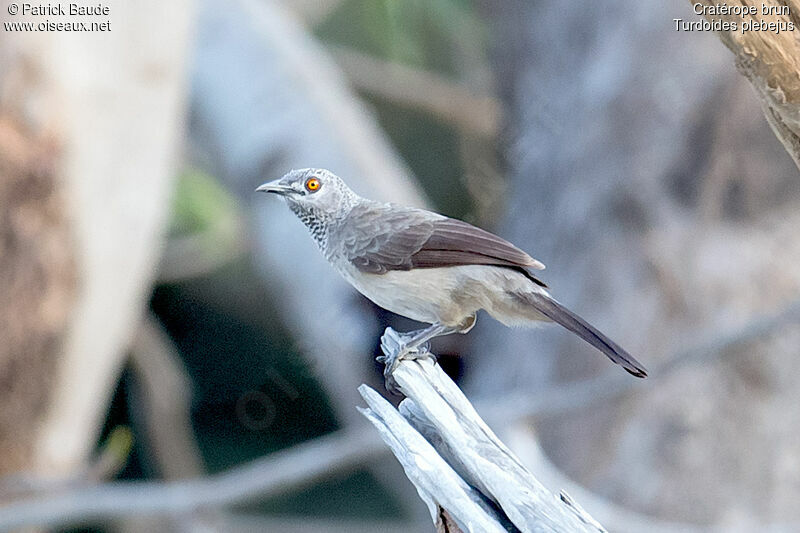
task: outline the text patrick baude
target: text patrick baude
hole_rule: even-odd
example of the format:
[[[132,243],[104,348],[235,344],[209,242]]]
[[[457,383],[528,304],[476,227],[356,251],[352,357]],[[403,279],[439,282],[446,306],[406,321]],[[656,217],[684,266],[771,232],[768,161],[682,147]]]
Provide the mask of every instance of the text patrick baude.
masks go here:
[[[73,3],[67,4],[66,8],[61,4],[38,4],[23,3],[21,6],[21,14],[37,16],[41,15],[52,16],[84,16],[101,15],[108,16],[110,12],[110,7],[98,4],[94,5],[82,5]]]

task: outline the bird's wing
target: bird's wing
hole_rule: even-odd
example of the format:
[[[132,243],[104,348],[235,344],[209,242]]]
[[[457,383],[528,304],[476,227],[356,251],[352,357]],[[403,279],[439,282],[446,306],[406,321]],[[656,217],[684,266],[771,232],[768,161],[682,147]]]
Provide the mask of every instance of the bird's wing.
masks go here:
[[[459,220],[444,217],[435,221],[433,233],[423,245],[412,257],[414,267],[429,267],[448,266],[452,264],[490,264],[528,268],[539,270],[544,269],[544,265],[509,242],[491,233]]]
[[[476,264],[506,266],[521,270],[534,280],[527,269],[543,269],[544,265],[502,238],[467,223],[423,210],[378,204],[356,206],[350,215],[341,235],[348,259],[361,271],[380,274],[392,270],[409,270],[415,268],[429,268]]]
[[[436,215],[419,210],[369,202],[369,204],[358,205],[353,208],[335,236],[347,260],[363,272],[382,274],[391,270],[409,270],[414,268],[411,257],[415,253],[419,251],[434,232],[434,222]]]

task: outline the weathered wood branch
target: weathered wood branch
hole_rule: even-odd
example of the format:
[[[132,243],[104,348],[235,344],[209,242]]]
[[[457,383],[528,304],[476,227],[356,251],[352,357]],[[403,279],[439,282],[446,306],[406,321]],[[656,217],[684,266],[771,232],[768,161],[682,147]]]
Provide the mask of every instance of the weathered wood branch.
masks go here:
[[[362,385],[359,390],[369,406],[363,413],[378,429],[428,506],[434,522],[439,522],[440,508],[446,511],[463,531],[495,531],[498,527],[524,531],[606,531],[567,496],[553,494],[538,481],[488,427],[453,381],[431,360],[403,360],[391,374],[406,397],[397,411],[372,388]]]
[[[446,510],[462,529],[470,531],[502,532],[506,531],[501,522],[501,517],[491,509],[476,490],[469,486],[437,452],[431,444],[388,402],[384,399],[372,388],[362,384],[359,390],[370,408],[361,410],[364,415],[376,426],[385,442],[393,451],[428,508],[435,523],[439,523],[442,509]]]
[[[723,44],[734,53],[737,68],[752,84],[762,101],[767,120],[775,133],[795,162],[800,168],[800,40],[797,36],[800,29],[800,3],[796,0],[741,0],[728,2],[729,6],[755,6],[756,15],[704,15],[707,21],[736,22],[736,28],[717,32]],[[761,21],[767,24],[774,23],[776,28],[784,28],[783,32],[760,28]],[[705,6],[712,6],[719,3],[713,0],[704,0],[699,3]],[[753,24],[759,24],[759,29],[742,30],[748,27],[752,28]],[[699,2],[690,0],[694,6]],[[795,29],[787,31],[793,24]]]

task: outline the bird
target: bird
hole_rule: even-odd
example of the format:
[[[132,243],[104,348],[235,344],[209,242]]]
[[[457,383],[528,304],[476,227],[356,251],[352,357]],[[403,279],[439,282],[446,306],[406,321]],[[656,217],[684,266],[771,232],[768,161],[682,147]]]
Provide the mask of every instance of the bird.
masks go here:
[[[554,322],[583,339],[633,376],[643,378],[647,376],[645,367],[615,342],[555,299],[535,272],[545,269],[543,264],[505,239],[465,222],[426,210],[369,200],[353,192],[340,177],[325,168],[293,169],[279,179],[262,184],[255,191],[281,195],[291,210],[305,225],[324,256],[337,272],[358,291],[377,305],[394,313],[430,325],[426,328],[394,336],[394,348],[383,359],[388,387],[391,374],[401,360],[431,357],[427,348],[430,340],[438,336],[469,332],[475,324],[478,311],[483,310],[506,326],[534,326],[542,322]]]

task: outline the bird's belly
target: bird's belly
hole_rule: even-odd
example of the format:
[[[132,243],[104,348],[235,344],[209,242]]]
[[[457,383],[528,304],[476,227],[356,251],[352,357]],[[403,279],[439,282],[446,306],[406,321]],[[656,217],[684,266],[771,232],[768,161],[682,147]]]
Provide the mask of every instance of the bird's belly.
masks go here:
[[[512,297],[511,293],[516,291],[541,290],[521,274],[511,269],[480,265],[464,265],[442,268],[420,268],[407,271],[390,271],[383,274],[362,273],[353,267],[340,272],[359,292],[381,307],[400,315],[422,322],[442,324],[455,327],[461,326],[480,309],[484,309],[497,319],[508,325],[518,325],[542,318],[530,314],[528,309],[520,309],[519,300]]]
[[[439,268],[417,269],[409,271],[390,271],[383,274],[374,274],[355,271],[344,274],[349,282],[361,293],[376,304],[394,313],[422,322],[457,326],[477,310],[464,305],[452,296],[458,288],[458,279],[447,269]]]

